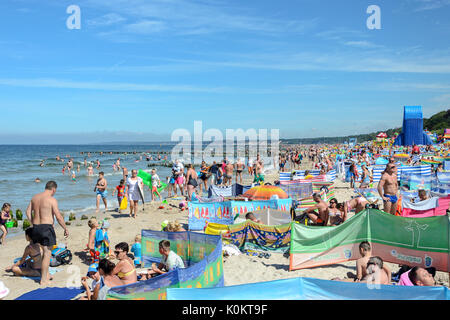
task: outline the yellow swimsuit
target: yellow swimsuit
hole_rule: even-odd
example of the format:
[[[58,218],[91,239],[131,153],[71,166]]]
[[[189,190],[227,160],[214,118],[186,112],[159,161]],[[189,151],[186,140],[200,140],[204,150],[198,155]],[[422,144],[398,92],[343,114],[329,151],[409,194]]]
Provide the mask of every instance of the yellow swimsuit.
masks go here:
[[[120,279],[121,277],[121,279],[127,276],[132,274],[132,273],[136,271],[136,270],[133,265],[133,270],[130,271],[126,273],[120,272],[117,274]],[[126,261],[129,263],[129,262],[127,259]]]

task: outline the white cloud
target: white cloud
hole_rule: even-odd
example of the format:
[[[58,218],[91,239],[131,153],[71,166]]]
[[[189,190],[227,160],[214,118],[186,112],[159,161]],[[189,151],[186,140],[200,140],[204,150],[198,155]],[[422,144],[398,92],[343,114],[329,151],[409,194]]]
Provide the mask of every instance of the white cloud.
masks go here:
[[[450,6],[450,0],[416,0],[414,1],[420,5],[413,11],[419,12],[417,11],[425,11],[437,9],[442,8],[448,6]]]
[[[150,91],[173,92],[204,92],[217,93],[226,91],[227,89],[223,87],[207,88],[209,87],[200,87],[188,85],[170,85],[148,84],[125,83],[99,82],[74,81],[58,79],[4,79],[0,79],[0,85],[23,87],[46,88],[74,89],[123,91]]]
[[[224,2],[213,1],[208,2],[181,0],[131,0],[127,1],[119,0],[85,0],[84,4],[95,9],[115,11],[129,18],[128,20],[134,22],[121,29],[114,30],[113,33],[134,32],[141,35],[146,33],[150,34],[165,31],[180,35],[193,35],[211,33],[235,31],[270,34],[289,33],[304,33],[315,27],[318,23],[318,19],[291,20],[273,18],[269,16],[263,17],[258,16],[250,6],[235,8]],[[151,21],[146,25],[142,25],[146,21]]]
[[[138,34],[145,34],[158,33],[166,29],[165,23],[160,21],[156,21],[144,20],[145,21],[140,21],[136,23],[129,24],[124,27],[124,29],[126,32]]]
[[[98,27],[110,26],[121,22],[125,21],[126,19],[120,15],[115,13],[111,13],[103,15],[97,18],[88,20],[87,22],[89,26]]]
[[[354,47],[365,48],[370,48],[368,49],[377,48],[381,48],[385,46],[375,44],[369,41],[361,40],[358,41],[348,41],[344,42],[345,45]]]

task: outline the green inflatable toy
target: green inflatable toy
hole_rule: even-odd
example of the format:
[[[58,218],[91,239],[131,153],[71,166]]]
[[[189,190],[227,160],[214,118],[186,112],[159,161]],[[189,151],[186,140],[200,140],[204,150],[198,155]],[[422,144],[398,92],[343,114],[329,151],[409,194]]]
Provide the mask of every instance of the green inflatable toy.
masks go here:
[[[137,176],[141,178],[143,181],[144,185],[147,185],[151,190],[152,184],[151,174],[142,170],[139,170]],[[157,189],[159,193],[167,187],[167,184],[163,182],[160,182],[160,187],[157,188]]]

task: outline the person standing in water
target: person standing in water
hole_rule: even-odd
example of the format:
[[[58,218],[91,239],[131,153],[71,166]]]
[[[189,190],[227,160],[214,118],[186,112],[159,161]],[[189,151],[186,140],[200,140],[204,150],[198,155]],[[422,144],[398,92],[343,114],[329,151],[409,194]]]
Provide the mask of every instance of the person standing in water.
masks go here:
[[[57,186],[56,182],[50,181],[46,184],[44,192],[35,195],[31,200],[27,208],[26,213],[28,220],[32,223],[33,231],[31,237],[34,243],[39,243],[43,251],[41,274],[41,279],[40,284],[44,286],[48,285],[49,273],[49,268],[51,256],[51,251],[56,242],[56,236],[53,225],[55,218],[64,231],[64,235],[67,239],[69,233],[58,207],[58,203],[54,196],[56,192]]]
[[[93,163],[89,163],[89,165],[87,169],[88,176],[93,176],[94,174],[94,170],[92,164]]]
[[[100,198],[102,198],[105,206],[105,212],[107,209],[107,198],[106,200],[107,194],[107,182],[105,178],[104,177],[104,172],[99,172],[99,179],[98,179],[95,187],[93,191],[97,193],[96,209],[97,207],[96,212],[99,212]]]
[[[6,236],[8,232],[7,233],[6,223],[10,220],[11,220],[10,210],[11,206],[9,203],[4,203],[1,210],[0,225],[0,230],[2,231],[1,244],[4,245],[5,243]]]

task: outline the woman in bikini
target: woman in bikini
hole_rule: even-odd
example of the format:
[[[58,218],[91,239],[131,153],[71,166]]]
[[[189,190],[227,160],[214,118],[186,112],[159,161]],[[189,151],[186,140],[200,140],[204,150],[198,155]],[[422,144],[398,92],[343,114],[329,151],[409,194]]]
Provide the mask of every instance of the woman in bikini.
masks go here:
[[[134,262],[127,256],[129,249],[128,243],[122,242],[115,246],[115,250],[114,252],[116,257],[119,261],[113,270],[111,275],[117,275],[122,282],[123,285],[129,284],[137,282],[137,275],[136,270],[134,266]]]
[[[344,222],[344,207],[341,203],[340,205],[337,200],[333,198],[329,202],[329,221],[332,226],[338,225]]]
[[[43,251],[38,243],[34,243],[31,238],[31,236],[34,228],[30,227],[25,230],[26,239],[29,243],[25,249],[22,258],[10,267],[5,269],[6,272],[13,272],[15,276],[41,277],[41,270]],[[49,275],[49,280],[53,280],[52,279]]]

